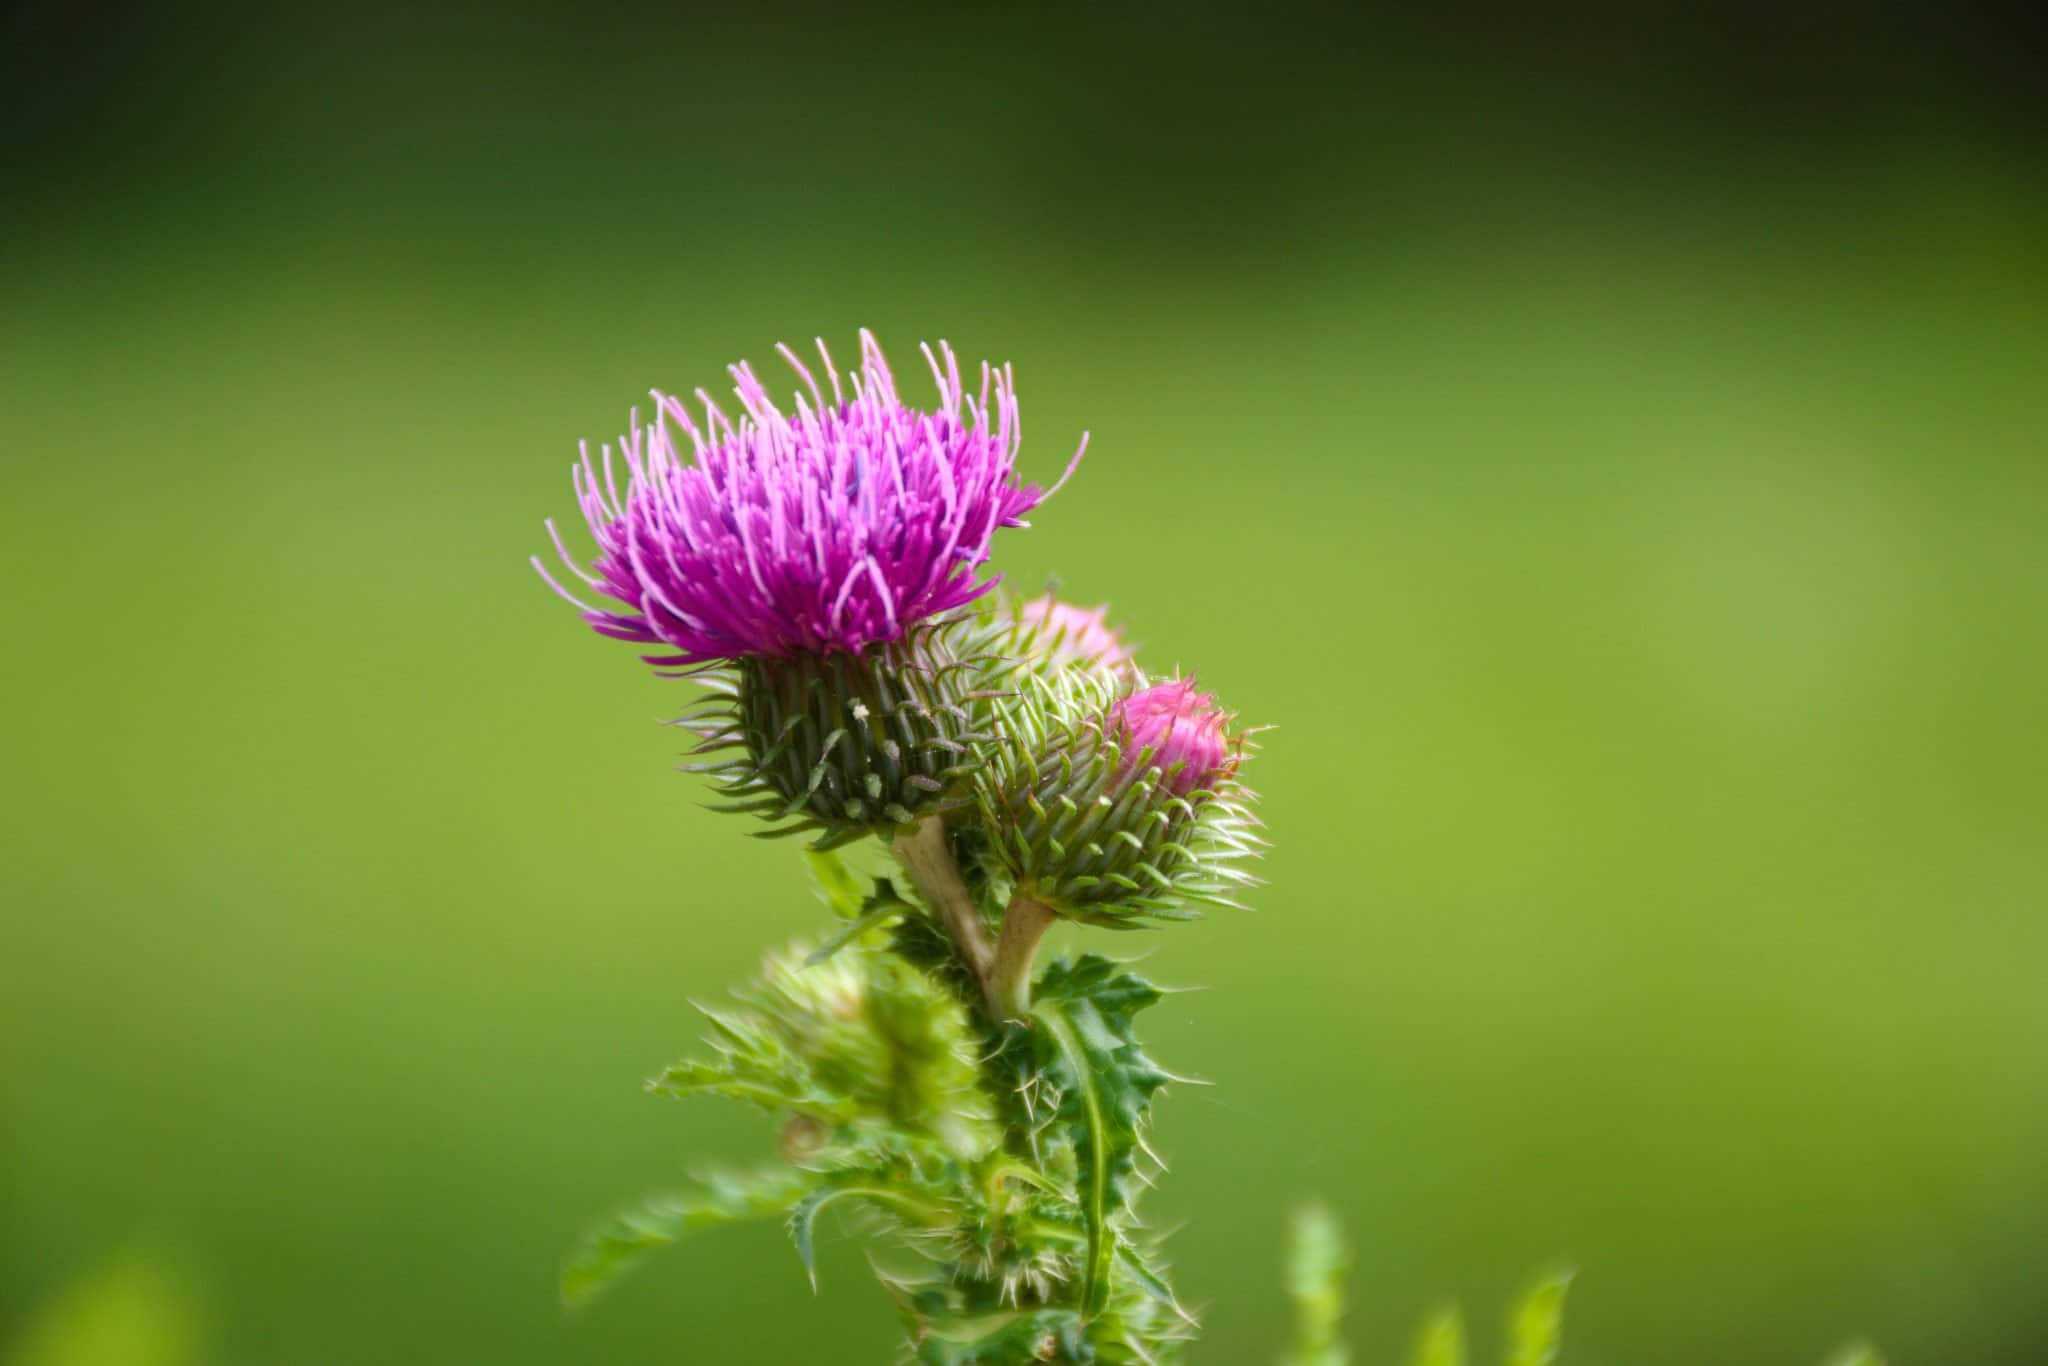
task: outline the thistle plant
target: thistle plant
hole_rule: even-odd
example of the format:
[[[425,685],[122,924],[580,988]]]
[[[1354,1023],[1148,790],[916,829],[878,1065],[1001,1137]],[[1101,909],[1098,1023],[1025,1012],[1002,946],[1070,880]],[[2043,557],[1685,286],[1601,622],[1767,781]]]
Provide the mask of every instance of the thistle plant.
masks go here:
[[[742,1220],[782,1220],[815,1287],[813,1248],[821,1218],[851,1219],[874,1239],[877,1276],[901,1314],[906,1358],[935,1366],[1045,1362],[1148,1366],[1180,1360],[1198,1325],[1173,1290],[1159,1235],[1142,1221],[1140,1199],[1164,1169],[1149,1139],[1152,1103],[1176,1077],[1144,1050],[1135,1025],[1163,991],[1100,952],[1040,962],[1041,942],[1055,924],[1128,931],[1240,905],[1263,842],[1244,772],[1250,733],[1191,677],[1150,675],[1100,606],[1006,596],[986,569],[996,532],[1024,522],[1075,471],[1085,436],[1050,489],[1021,481],[1018,405],[1011,373],[983,365],[971,390],[950,347],[923,352],[938,394],[930,410],[905,404],[877,343],[863,332],[859,369],[843,378],[820,342],[817,372],[784,347],[798,390],[784,412],[748,365],[733,366],[738,419],[698,390],[695,406],[657,392],[653,420],[574,466],[575,488],[596,552],[581,560],[549,523],[562,573],[534,565],[599,635],[647,646],[646,663],[695,685],[680,718],[720,809],[756,819],[755,834],[798,837],[826,912],[814,933],[767,955],[758,978],[704,1013],[707,1047],[647,1083],[663,1097],[724,1097],[767,1113],[775,1134],[761,1164],[647,1198],[596,1228],[565,1260],[562,1292],[583,1304],[653,1251],[701,1229]],[[1288,1281],[1299,1323],[1288,1366],[1344,1366],[1342,1280],[1349,1258],[1333,1222],[1314,1210],[1299,1219]],[[1511,1315],[1506,1361],[1541,1366],[1556,1357],[1566,1276],[1540,1279]],[[1417,1339],[1416,1366],[1465,1366],[1463,1321],[1446,1310]]]
[[[1162,1167],[1148,1139],[1152,1101],[1175,1078],[1139,1044],[1135,1021],[1162,991],[1100,952],[1040,962],[1041,941],[1061,921],[1116,929],[1189,919],[1206,907],[1236,905],[1261,842],[1242,770],[1251,746],[1236,719],[1189,678],[1150,676],[1100,608],[1004,595],[987,566],[996,532],[1021,526],[1080,463],[1085,435],[1050,488],[1022,480],[1017,396],[1010,370],[983,365],[970,386],[949,346],[923,350],[937,394],[930,409],[906,404],[876,340],[863,332],[858,369],[843,376],[820,341],[815,368],[785,347],[795,395],[781,405],[746,363],[732,367],[738,417],[700,390],[692,403],[657,392],[651,420],[574,465],[574,488],[596,550],[580,557],[549,523],[559,569],[534,565],[599,635],[646,646],[645,662],[695,686],[679,718],[718,808],[758,820],[752,834],[797,837],[829,915],[811,937],[769,954],[758,979],[705,1013],[707,1050],[648,1083],[658,1095],[736,1099],[774,1117],[770,1160],[649,1199],[600,1227],[566,1259],[563,1294],[581,1303],[651,1251],[706,1226],[750,1218],[783,1220],[808,1273],[820,1218],[850,1218],[874,1236],[879,1279],[901,1313],[908,1357],[927,1363],[1172,1362],[1195,1331],[1138,1204]]]

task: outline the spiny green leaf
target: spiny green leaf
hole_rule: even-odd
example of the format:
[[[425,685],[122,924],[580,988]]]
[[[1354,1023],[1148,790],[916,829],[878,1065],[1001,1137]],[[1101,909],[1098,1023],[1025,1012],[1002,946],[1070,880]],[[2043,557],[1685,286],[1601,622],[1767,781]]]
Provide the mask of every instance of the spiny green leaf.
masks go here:
[[[1527,1289],[1511,1310],[1508,1327],[1509,1340],[1505,1360],[1508,1366],[1549,1366],[1556,1359],[1561,1339],[1562,1320],[1566,1294],[1574,1274],[1570,1269],[1559,1269],[1543,1276]]]
[[[803,1198],[791,1211],[787,1223],[787,1228],[814,1294],[818,1288],[814,1248],[814,1233],[817,1216],[829,1203],[858,1195],[857,1191],[842,1188],[814,1190]]]
[[[1183,1326],[1191,1330],[1198,1325],[1195,1317],[1179,1301],[1164,1273],[1143,1250],[1126,1239],[1121,1239],[1116,1262],[1130,1283],[1136,1286],[1140,1292],[1170,1313]]]
[[[1140,1048],[1133,1031],[1134,1013],[1160,999],[1162,992],[1106,959],[1092,953],[1072,962],[1059,960],[1046,969],[1038,985],[1030,1033],[1038,1083],[1049,1085],[1058,1098],[1055,1117],[1069,1132],[1082,1178],[1080,1200],[1090,1242],[1083,1286],[1083,1311],[1093,1314],[1105,1305],[1117,1244],[1113,1223],[1126,1219],[1140,1187],[1138,1160],[1144,1150],[1144,1129],[1151,1098],[1171,1077]]]
[[[922,1228],[945,1224],[947,1212],[936,1204],[881,1183],[891,1179],[884,1173],[846,1172],[827,1178],[825,1184],[809,1192],[790,1209],[787,1228],[815,1293],[817,1286],[814,1250],[815,1220],[827,1205],[847,1199],[864,1201],[903,1221]]]
[[[1165,990],[1131,973],[1112,959],[1091,952],[1073,960],[1057,960],[1046,968],[1036,989],[1038,996],[1091,1002],[1119,1033],[1129,1033],[1131,1016],[1162,999]]]
[[[829,1111],[832,1102],[790,1079],[775,1076],[765,1065],[750,1061],[747,1073],[742,1074],[733,1061],[734,1055],[730,1050],[718,1062],[690,1058],[671,1065],[645,1085],[651,1093],[680,1099],[709,1095],[747,1102],[772,1110]],[[721,1035],[729,1041],[731,1034]]]
[[[1020,1363],[1089,1363],[1095,1360],[1080,1316],[1068,1310],[1039,1310],[991,1316],[938,1328],[918,1343],[916,1361],[922,1366],[1016,1366]]]
[[[698,1230],[735,1222],[780,1217],[807,1193],[816,1178],[794,1170],[777,1169],[746,1175],[719,1175],[706,1180],[698,1190],[657,1194],[616,1215],[587,1234],[566,1256],[560,1274],[560,1293],[566,1305],[581,1307],[652,1253]]]
[[[1297,1211],[1292,1222],[1289,1247],[1287,1289],[1296,1313],[1296,1335],[1294,1349],[1285,1359],[1285,1366],[1344,1366],[1351,1358],[1337,1331],[1344,1311],[1344,1283],[1352,1264],[1352,1254],[1333,1215],[1322,1205],[1309,1205]]]
[[[1410,1366],[1466,1366],[1465,1331],[1461,1313],[1456,1306],[1444,1306],[1427,1319],[1417,1337]]]

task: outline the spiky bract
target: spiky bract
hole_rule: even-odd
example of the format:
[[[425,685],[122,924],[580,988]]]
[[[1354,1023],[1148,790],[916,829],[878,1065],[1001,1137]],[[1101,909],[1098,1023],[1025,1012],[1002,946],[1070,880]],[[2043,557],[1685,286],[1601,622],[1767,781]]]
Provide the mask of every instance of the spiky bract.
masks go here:
[[[750,658],[703,675],[707,697],[681,722],[700,736],[699,754],[718,755],[696,766],[716,780],[726,809],[750,812],[780,824],[775,833],[817,831],[822,848],[874,833],[889,836],[945,803],[972,769],[987,738],[985,729],[999,663],[983,653],[965,622],[921,624],[902,641],[875,644],[855,653]]]

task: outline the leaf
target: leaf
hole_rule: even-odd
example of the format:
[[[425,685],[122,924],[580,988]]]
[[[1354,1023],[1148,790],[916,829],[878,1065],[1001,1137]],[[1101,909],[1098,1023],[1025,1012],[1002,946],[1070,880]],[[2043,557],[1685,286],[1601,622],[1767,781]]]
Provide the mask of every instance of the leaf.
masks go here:
[[[793,1170],[777,1169],[746,1175],[720,1175],[707,1179],[697,1191],[654,1194],[590,1231],[564,1258],[559,1281],[561,1297],[570,1308],[583,1306],[654,1252],[704,1228],[755,1219],[768,1219],[781,1216],[807,1194],[816,1178]]]
[[[1465,1366],[1466,1357],[1465,1332],[1461,1313],[1454,1304],[1439,1309],[1427,1319],[1417,1337],[1410,1366]]]
[[[1046,1309],[993,1316],[938,1328],[918,1343],[916,1361],[922,1366],[1013,1366],[1025,1362],[1081,1362],[1095,1359],[1087,1344],[1084,1320],[1072,1311]]]
[[[650,1093],[681,1099],[711,1094],[749,1103],[771,1111],[791,1110],[831,1124],[841,1122],[850,1114],[846,1098],[821,1089],[807,1060],[796,1051],[783,1025],[760,1010],[698,1007],[710,1029],[707,1039],[714,1051],[710,1058],[688,1058],[671,1065],[645,1084]]]
[[[836,852],[807,849],[804,856],[820,898],[837,916],[848,919],[859,917],[867,897],[867,889]]]
[[[889,950],[896,958],[926,973],[939,982],[959,1000],[980,999],[981,987],[961,961],[957,951],[945,930],[930,916],[920,914],[901,918],[895,922],[890,935]]]
[[[1159,989],[1092,953],[1071,962],[1059,960],[1046,969],[1037,986],[1031,1034],[1038,1084],[1049,1085],[1058,1098],[1054,1118],[1070,1132],[1081,1177],[1080,1202],[1089,1240],[1082,1299],[1084,1312],[1094,1314],[1105,1305],[1118,1242],[1114,1222],[1127,1217],[1142,1185],[1137,1159],[1144,1151],[1144,1129],[1152,1097],[1171,1077],[1140,1048],[1133,1031],[1133,1015],[1162,998]]]
[[[1868,1342],[1855,1342],[1846,1346],[1829,1359],[1827,1366],[1886,1366],[1885,1358]]]
[[[787,1227],[815,1294],[818,1287],[814,1254],[814,1231],[817,1217],[826,1206],[842,1199],[860,1199],[881,1207],[913,1224],[936,1226],[945,1222],[945,1212],[907,1193],[876,1184],[855,1184],[890,1179],[887,1173],[847,1172],[827,1179],[827,1184],[806,1194],[790,1211]]]
[[[805,958],[805,966],[814,967],[827,961],[842,948],[866,932],[916,909],[896,896],[888,882],[878,882],[877,893],[868,898],[856,916],[836,930]]]
[[[1350,1355],[1337,1333],[1344,1310],[1344,1283],[1354,1259],[1332,1214],[1322,1205],[1309,1205],[1297,1211],[1291,1224],[1286,1286],[1296,1312],[1295,1348],[1286,1359],[1287,1366],[1344,1366]]]
[[[1184,1327],[1191,1330],[1199,1324],[1195,1316],[1181,1304],[1162,1270],[1151,1261],[1144,1250],[1127,1240],[1121,1240],[1117,1255],[1118,1264],[1143,1295],[1166,1310]]]
[[[1549,1366],[1556,1359],[1561,1339],[1562,1319],[1566,1294],[1574,1274],[1570,1269],[1561,1269],[1541,1277],[1525,1291],[1510,1312],[1506,1366]]]
[[[0,1351],[9,1366],[196,1366],[204,1354],[205,1318],[187,1281],[172,1266],[142,1249],[130,1249],[66,1286],[25,1320],[10,1350]]]
[[[836,1200],[853,1196],[856,1192],[844,1189],[823,1189],[810,1191],[790,1212],[786,1226],[815,1295],[818,1289],[814,1250],[814,1232],[816,1218],[825,1206]]]

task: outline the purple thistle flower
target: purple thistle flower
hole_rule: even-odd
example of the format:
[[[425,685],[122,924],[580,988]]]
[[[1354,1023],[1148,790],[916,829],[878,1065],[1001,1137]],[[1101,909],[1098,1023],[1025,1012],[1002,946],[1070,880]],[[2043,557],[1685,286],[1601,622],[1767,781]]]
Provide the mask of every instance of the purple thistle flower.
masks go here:
[[[574,472],[578,502],[600,550],[588,573],[573,560],[551,520],[547,529],[568,571],[625,609],[592,607],[561,587],[536,556],[535,568],[600,634],[673,651],[644,657],[653,665],[684,666],[743,657],[853,652],[902,638],[913,624],[972,602],[997,581],[978,577],[998,528],[1026,525],[1022,517],[1064,483],[1086,449],[1086,438],[1051,491],[1017,481],[1015,467],[1021,432],[1011,371],[982,364],[979,399],[968,393],[951,347],[922,348],[938,388],[939,405],[929,413],[904,405],[874,336],[863,329],[861,369],[843,382],[822,341],[817,342],[831,398],[791,349],[777,348],[808,389],[785,416],[746,362],[730,368],[744,415],[735,425],[701,389],[702,427],[682,400],[656,392],[657,419],[620,439],[628,483],[620,489],[609,446],[594,463],[586,443]],[[676,430],[690,441],[687,457],[677,448]]]
[[[1123,696],[1111,709],[1109,731],[1124,749],[1126,767],[1137,765],[1140,754],[1150,751],[1146,761],[1161,772],[1166,787],[1183,797],[1197,790],[1212,790],[1238,767],[1240,744],[1226,733],[1229,715],[1220,709],[1212,695],[1196,691],[1192,680],[1176,679]]]
[[[1117,629],[1107,624],[1108,605],[1087,609],[1059,600],[1049,593],[1016,605],[1015,620],[1036,630],[1037,648],[1055,664],[1087,663],[1117,669],[1132,663],[1132,655]]]

